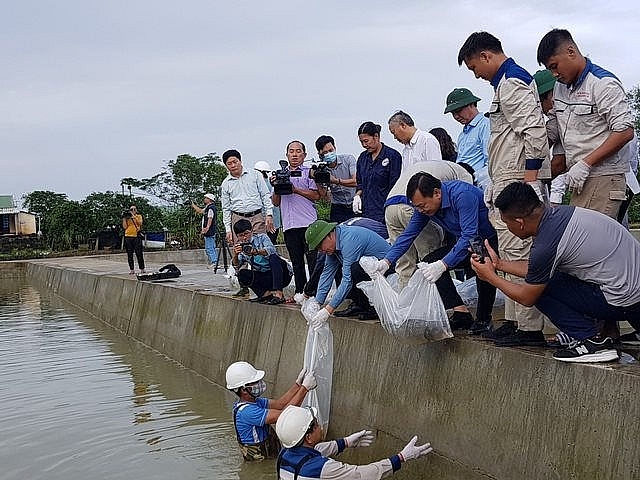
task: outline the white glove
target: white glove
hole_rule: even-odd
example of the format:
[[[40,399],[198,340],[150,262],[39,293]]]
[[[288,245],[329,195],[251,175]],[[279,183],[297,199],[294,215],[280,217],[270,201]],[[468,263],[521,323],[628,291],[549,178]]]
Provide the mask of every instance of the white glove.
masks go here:
[[[550,204],[547,192],[546,186],[542,184],[539,180],[537,180],[533,182],[527,182],[527,184],[531,186],[541,202],[546,205]]]
[[[580,194],[583,188],[585,182],[589,175],[591,168],[588,164],[581,160],[574,165],[566,172],[565,181],[567,184],[570,191]]]
[[[358,447],[367,447],[371,445],[374,441],[375,437],[372,431],[362,430],[362,431],[354,433],[344,438],[346,443],[347,447],[353,448]]]
[[[399,454],[402,461],[407,461],[418,458],[427,454],[433,451],[433,449],[429,443],[419,446],[415,445],[418,437],[414,436],[409,442],[402,450]]]
[[[353,213],[360,214],[362,213],[362,201],[360,195],[355,195],[353,199],[352,206]]]
[[[296,381],[295,383],[299,385],[302,385],[303,380],[307,373],[307,370],[304,366],[301,371],[299,373],[296,379]]]
[[[302,293],[296,293],[293,298],[297,304],[302,305],[305,299],[304,294]]]
[[[375,272],[382,274],[383,274],[390,268],[390,264],[386,259],[382,259],[377,261],[375,269]]]
[[[419,263],[418,268],[423,275],[425,279],[431,283],[435,283],[442,275],[447,269],[444,263],[440,260],[432,263]]]
[[[483,192],[483,194],[484,202],[486,206],[490,211],[493,210],[493,183],[489,180]]]
[[[317,330],[326,323],[330,315],[330,314],[326,308],[321,308],[312,318],[309,325],[315,330]]]
[[[312,370],[311,372],[307,372],[304,377],[301,385],[309,391],[314,389],[317,387],[317,383],[314,372]]]

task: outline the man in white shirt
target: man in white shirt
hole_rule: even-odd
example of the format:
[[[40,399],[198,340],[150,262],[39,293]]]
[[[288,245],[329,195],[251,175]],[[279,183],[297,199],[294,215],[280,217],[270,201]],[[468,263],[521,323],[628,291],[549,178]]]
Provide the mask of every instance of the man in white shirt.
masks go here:
[[[273,207],[269,190],[262,177],[255,170],[245,170],[242,164],[240,151],[235,150],[227,150],[223,155],[223,161],[230,174],[223,181],[221,185],[221,201],[227,242],[231,244],[236,243],[232,229],[232,225],[241,218],[245,218],[253,224],[253,233],[264,233],[274,231],[273,218]]]
[[[420,162],[436,160],[442,160],[442,156],[440,146],[437,139],[430,133],[420,130],[415,127],[413,119],[406,113],[402,111],[398,111],[391,116],[388,122],[390,132],[396,140],[404,145],[402,153],[402,170],[416,163]]]

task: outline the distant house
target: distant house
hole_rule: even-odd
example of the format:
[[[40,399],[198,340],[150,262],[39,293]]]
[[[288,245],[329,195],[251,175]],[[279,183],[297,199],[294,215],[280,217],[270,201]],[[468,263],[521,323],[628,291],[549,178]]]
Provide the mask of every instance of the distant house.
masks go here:
[[[8,235],[25,236],[37,234],[36,215],[17,208],[12,195],[0,195],[0,235]]]

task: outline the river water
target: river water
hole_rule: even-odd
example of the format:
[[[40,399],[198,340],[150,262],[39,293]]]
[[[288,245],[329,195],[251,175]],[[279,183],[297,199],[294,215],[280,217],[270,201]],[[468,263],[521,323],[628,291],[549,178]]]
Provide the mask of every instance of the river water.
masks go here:
[[[0,284],[0,480],[48,479],[83,480],[92,478],[109,479],[276,479],[274,461],[251,464],[244,463],[238,450],[230,412],[233,400],[226,390],[69,305],[59,299],[16,279],[1,279]]]

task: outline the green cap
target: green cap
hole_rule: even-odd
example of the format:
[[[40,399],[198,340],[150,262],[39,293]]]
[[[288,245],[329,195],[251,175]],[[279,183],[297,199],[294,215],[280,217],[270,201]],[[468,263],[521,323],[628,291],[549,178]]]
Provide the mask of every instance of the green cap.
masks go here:
[[[337,223],[333,222],[327,222],[323,220],[317,220],[310,225],[307,229],[305,233],[305,239],[309,247],[309,249],[313,250],[317,248],[324,238],[336,227]]]
[[[445,114],[451,112],[458,110],[470,104],[475,103],[481,100],[481,99],[472,94],[470,90],[466,88],[456,88],[447,96],[446,103],[446,107],[444,111]]]
[[[540,70],[535,73],[534,77],[539,95],[542,95],[552,90],[556,82],[556,80],[552,73],[549,70],[545,69],[544,70]]]

